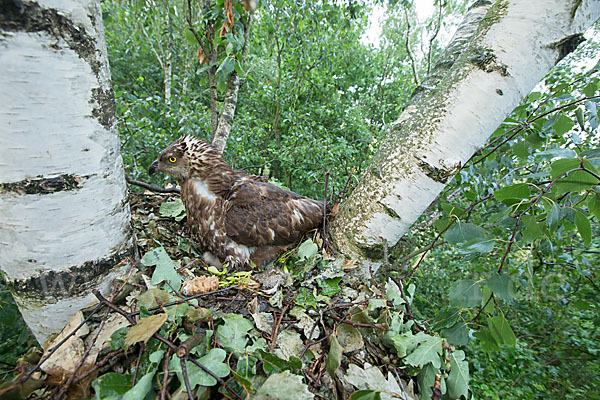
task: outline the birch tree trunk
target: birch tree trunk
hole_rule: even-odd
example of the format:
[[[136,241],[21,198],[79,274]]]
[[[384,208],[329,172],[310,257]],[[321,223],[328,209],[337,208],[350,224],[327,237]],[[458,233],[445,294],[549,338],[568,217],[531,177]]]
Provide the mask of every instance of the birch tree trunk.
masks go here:
[[[477,1],[469,11],[441,59],[430,75],[417,89],[413,98],[394,125],[353,193],[343,205],[332,227],[332,233],[338,247],[343,253],[371,259],[381,258],[383,240],[393,246],[436,197],[461,166],[482,146],[497,127],[554,65],[582,41],[582,33],[600,16],[600,2],[591,0],[498,0],[493,2]]]
[[[39,342],[61,329],[76,311],[95,302],[91,290],[97,288],[106,293],[110,291],[113,279],[128,271],[127,260],[134,258],[136,252],[116,126],[115,109],[99,3],[95,0],[25,1],[0,0],[2,11],[0,15],[0,165],[0,267],[23,316]]]
[[[237,102],[240,80],[235,71],[233,71],[230,76],[229,76],[222,108],[221,113],[218,120],[218,124],[213,136],[212,145],[222,154],[226,145],[233,123]]]
[[[241,83],[240,78],[236,71],[232,71],[228,79],[223,103],[221,112],[218,118],[218,122],[215,130],[214,125],[215,108],[213,108],[213,136],[212,145],[222,154],[225,147],[232,128],[237,104],[238,94]],[[245,40],[240,59],[240,63],[244,61],[247,55],[249,37],[253,19],[253,12],[251,12],[244,30],[244,38]],[[211,90],[215,79],[214,74],[211,83]],[[218,103],[212,102],[213,107],[218,107]],[[216,90],[215,95],[216,98]]]

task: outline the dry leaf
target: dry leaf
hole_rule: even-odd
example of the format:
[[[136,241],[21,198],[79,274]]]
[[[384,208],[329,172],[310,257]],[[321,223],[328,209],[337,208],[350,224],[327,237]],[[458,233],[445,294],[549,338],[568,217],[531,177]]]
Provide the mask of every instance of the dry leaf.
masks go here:
[[[351,269],[356,267],[355,264],[357,263],[358,259],[349,259],[351,260],[347,260],[344,264],[343,269]]]
[[[125,338],[124,345],[125,349],[138,342],[142,342],[146,343],[162,326],[167,319],[167,313],[162,313],[139,319],[137,324],[129,328]]]
[[[205,55],[202,49],[203,48],[198,48],[198,50],[196,54],[196,58],[198,59],[201,64],[207,64],[209,61],[208,57]]]
[[[339,203],[335,203],[337,204],[334,204],[331,211],[329,215],[330,220],[331,219],[335,218],[339,211]]]
[[[219,281],[217,277],[213,275],[209,276],[200,276],[195,278],[191,280],[185,281],[182,285],[181,290],[184,295],[188,296],[192,296],[201,293],[205,293],[213,291],[218,289],[219,285]]]
[[[88,326],[84,324],[76,333],[63,343],[53,355],[40,366],[49,376],[46,382],[51,385],[59,385],[71,376],[81,361],[85,352],[84,342],[80,337],[88,334],[89,330]],[[79,311],[58,335],[44,344],[44,348],[46,351],[59,343],[73,331],[78,326],[84,321],[83,314]],[[98,352],[92,350],[88,355],[84,363],[77,372],[77,376],[83,375],[94,366]],[[69,391],[68,396],[70,399],[79,394],[79,398],[86,396],[86,387],[88,382],[83,382],[82,385],[77,385]]]

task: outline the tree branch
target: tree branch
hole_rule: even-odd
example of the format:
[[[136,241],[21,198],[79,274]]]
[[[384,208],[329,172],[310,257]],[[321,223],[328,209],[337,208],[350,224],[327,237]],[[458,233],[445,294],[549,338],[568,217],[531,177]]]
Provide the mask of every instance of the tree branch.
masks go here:
[[[141,187],[145,188],[145,189],[159,193],[180,193],[180,189],[176,187],[167,188],[163,188],[151,185],[141,181],[136,180],[130,177],[126,174],[125,175],[125,176],[127,183]]]

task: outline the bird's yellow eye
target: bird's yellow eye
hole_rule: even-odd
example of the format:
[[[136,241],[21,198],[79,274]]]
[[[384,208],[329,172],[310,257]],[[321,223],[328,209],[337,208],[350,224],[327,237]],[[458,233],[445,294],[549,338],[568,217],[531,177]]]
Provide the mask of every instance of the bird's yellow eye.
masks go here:
[[[169,157],[169,161],[172,163],[175,163],[176,161],[176,157]]]

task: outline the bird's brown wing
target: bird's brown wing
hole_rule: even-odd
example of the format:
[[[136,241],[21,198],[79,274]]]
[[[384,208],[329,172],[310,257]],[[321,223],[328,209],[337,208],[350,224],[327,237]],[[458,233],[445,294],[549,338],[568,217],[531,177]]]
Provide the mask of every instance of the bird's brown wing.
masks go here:
[[[322,220],[322,206],[321,202],[304,197],[271,184],[250,179],[244,179],[234,185],[227,199],[226,224],[227,235],[236,242],[247,246],[256,247],[271,245],[284,245],[292,243],[299,239],[301,234],[318,226]]]

